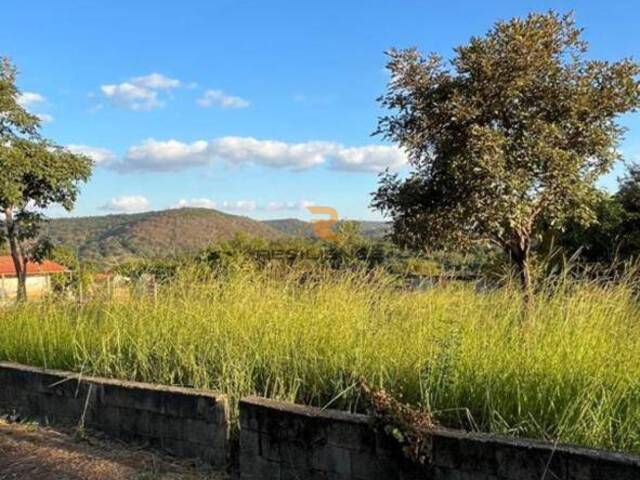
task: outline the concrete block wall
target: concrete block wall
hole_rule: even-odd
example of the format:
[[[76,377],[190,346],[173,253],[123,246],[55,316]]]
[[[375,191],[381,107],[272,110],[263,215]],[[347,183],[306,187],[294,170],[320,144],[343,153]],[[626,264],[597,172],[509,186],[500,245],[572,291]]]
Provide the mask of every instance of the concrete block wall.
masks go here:
[[[45,417],[51,421],[79,424],[82,420],[85,426],[97,429],[124,440],[142,441],[181,457],[198,458],[214,466],[226,466],[228,454],[229,430],[228,402],[225,396],[214,392],[81,376],[67,372],[43,369],[0,361],[0,410],[13,411],[29,416]]]
[[[430,457],[427,465],[415,465],[406,459],[395,442],[373,431],[366,416],[275,401],[259,397],[249,397],[240,401],[239,467],[242,480],[563,480],[640,480],[640,457],[565,445],[555,445],[523,439],[504,438],[445,429],[433,431],[430,441]],[[229,424],[227,398],[223,395],[206,391],[80,376],[71,373],[0,362],[0,411],[17,411],[28,416],[46,417],[53,422],[80,422],[124,440],[143,441],[179,456],[199,458],[214,466],[226,467],[229,455]]]
[[[412,465],[404,459],[396,444],[375,434],[364,416],[279,402],[251,396],[240,402],[240,470],[242,480],[260,479],[264,480],[313,479],[332,480],[391,480],[395,479],[454,480],[640,480],[640,457],[570,446],[446,430],[434,431],[431,441],[431,458],[427,465],[421,466]]]
[[[309,480],[346,479],[376,479],[412,479],[425,478],[423,469],[412,464],[404,458],[396,445],[374,434],[366,416],[331,410],[326,410],[256,397],[242,399],[240,406],[240,472],[242,480],[301,479]]]

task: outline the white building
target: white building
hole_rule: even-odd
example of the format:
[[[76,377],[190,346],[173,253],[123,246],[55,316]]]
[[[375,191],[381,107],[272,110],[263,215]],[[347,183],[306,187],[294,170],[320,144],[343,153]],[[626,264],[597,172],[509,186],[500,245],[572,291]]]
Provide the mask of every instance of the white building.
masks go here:
[[[67,270],[63,266],[55,262],[46,260],[41,263],[35,263],[31,262],[27,264],[27,275],[26,286],[28,298],[37,298],[42,296],[49,292],[51,287],[51,275],[64,273]],[[0,302],[16,298],[17,286],[17,277],[12,258],[9,256],[0,256]]]

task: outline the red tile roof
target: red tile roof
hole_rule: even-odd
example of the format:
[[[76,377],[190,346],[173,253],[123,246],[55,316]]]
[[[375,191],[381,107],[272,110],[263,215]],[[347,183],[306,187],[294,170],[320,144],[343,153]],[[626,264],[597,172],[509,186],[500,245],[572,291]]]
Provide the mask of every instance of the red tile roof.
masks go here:
[[[44,274],[61,273],[66,271],[65,267],[55,262],[46,260],[41,263],[35,263],[31,262],[27,264],[27,275],[35,275]],[[11,256],[0,256],[0,276],[16,276],[16,272],[14,266]]]

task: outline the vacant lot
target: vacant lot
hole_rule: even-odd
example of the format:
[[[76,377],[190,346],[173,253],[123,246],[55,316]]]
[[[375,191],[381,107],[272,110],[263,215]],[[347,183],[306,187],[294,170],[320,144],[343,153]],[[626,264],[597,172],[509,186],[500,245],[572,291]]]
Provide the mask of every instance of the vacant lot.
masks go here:
[[[446,285],[422,292],[401,290],[382,274],[260,271],[247,266],[213,277],[202,272],[184,271],[171,283],[160,287],[156,295],[125,300],[97,299],[82,305],[56,300],[1,310],[0,359],[122,378],[210,388],[229,393],[234,401],[248,393],[324,406],[357,410],[363,406],[356,385],[361,378],[410,402],[428,409],[444,424],[487,431],[564,441],[640,453],[640,311],[631,282],[605,286],[590,282],[564,282],[537,295],[524,324],[519,292],[507,287],[487,293],[476,293],[473,285]]]

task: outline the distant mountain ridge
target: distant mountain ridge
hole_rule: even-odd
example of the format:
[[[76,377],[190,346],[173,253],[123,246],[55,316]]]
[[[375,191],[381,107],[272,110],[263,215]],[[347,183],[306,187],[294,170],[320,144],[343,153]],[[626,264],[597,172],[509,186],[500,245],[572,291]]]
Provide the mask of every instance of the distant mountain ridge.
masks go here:
[[[270,239],[289,237],[299,237],[310,238],[314,236],[312,223],[296,219],[286,219],[259,221],[247,217],[228,214],[213,209],[197,208],[182,208],[133,214],[120,214],[86,217],[59,218],[51,220],[42,232],[55,243],[69,247],[75,251],[81,259],[104,263],[113,263],[135,258],[151,258],[164,257],[201,250],[211,243],[231,239],[239,234]],[[360,222],[363,235],[372,238],[381,238],[389,230],[386,222],[365,222]]]
[[[245,217],[227,214],[212,209],[182,208],[133,214],[121,214],[100,216],[51,219],[43,233],[55,243],[61,244],[76,250],[80,258],[100,262],[111,261],[115,262],[133,258],[164,257],[189,252],[197,251],[216,241],[229,240],[239,234],[273,239],[283,237],[284,234],[258,221]]]

